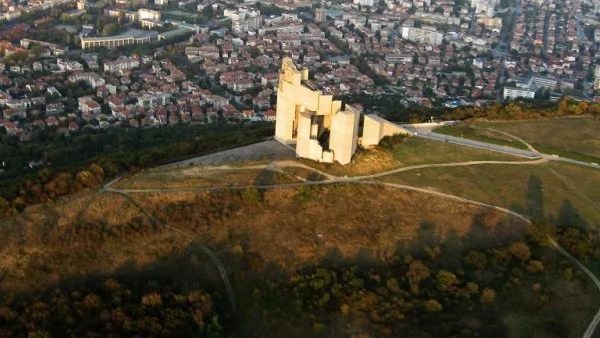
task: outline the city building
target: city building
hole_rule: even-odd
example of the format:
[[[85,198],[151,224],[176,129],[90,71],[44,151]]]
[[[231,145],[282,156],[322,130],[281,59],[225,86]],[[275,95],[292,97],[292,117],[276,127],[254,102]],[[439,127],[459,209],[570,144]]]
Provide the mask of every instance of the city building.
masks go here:
[[[154,31],[146,31],[134,29],[131,29],[126,32],[117,36],[103,37],[81,37],[81,43],[82,49],[97,47],[115,48],[128,45],[147,43],[158,39],[158,32]]]
[[[354,0],[353,3],[357,5],[366,6],[374,7],[375,1],[373,0]]]
[[[319,8],[315,9],[315,21],[319,22],[323,22],[326,21],[326,9],[322,8]]]
[[[441,45],[443,40],[443,34],[437,31],[435,27],[424,26],[421,28],[417,28],[413,27],[403,26],[402,29],[402,38],[411,41],[428,45]]]
[[[163,106],[167,104],[170,100],[170,95],[166,93],[155,93],[153,94],[147,93],[137,98],[137,105],[142,108],[149,109],[154,108],[158,106]]]
[[[133,69],[139,67],[139,61],[137,57],[130,57],[122,56],[113,61],[104,62],[104,71],[114,73],[121,71],[125,71]]]
[[[600,65],[596,65],[594,71],[594,79],[595,79],[594,83],[594,87],[597,91],[598,90],[600,89]]]
[[[535,96],[535,90],[527,88],[508,87],[504,87],[503,92],[503,98],[506,99],[525,98],[529,98],[533,99]]]
[[[161,19],[161,12],[153,10],[142,8],[137,11],[138,20],[142,20],[146,19],[153,20],[157,20],[157,21]]]

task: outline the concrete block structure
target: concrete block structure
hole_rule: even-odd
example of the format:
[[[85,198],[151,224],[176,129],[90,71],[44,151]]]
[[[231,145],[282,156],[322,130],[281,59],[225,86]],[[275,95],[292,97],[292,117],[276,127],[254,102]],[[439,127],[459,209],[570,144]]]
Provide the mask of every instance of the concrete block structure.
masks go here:
[[[376,115],[365,115],[364,118],[363,135],[362,133],[361,145],[366,148],[371,147],[378,145],[381,140],[382,139],[387,136],[392,136],[398,134],[410,134],[409,131],[382,118]]]
[[[308,72],[306,68],[298,71],[291,58],[285,57],[282,61],[282,66],[279,76],[277,96],[277,101],[275,135],[276,140],[285,144],[295,145],[297,156],[322,162],[346,164],[350,163],[359,143],[359,124],[362,113],[349,105],[344,105],[340,100],[333,100],[332,95],[324,95],[313,83],[308,80]],[[383,137],[400,133],[409,133],[405,130],[375,115],[367,115],[365,119],[363,130],[362,146],[368,146],[377,145]]]
[[[342,101],[334,100],[331,95],[324,95],[308,79],[308,69],[297,70],[291,58],[285,57],[283,61],[278,83],[277,102],[277,109],[275,138],[279,141],[286,144],[296,144],[296,152],[298,156],[324,162],[331,162],[336,161],[342,164],[346,164],[350,162],[357,146],[360,113],[348,105],[344,111]]]

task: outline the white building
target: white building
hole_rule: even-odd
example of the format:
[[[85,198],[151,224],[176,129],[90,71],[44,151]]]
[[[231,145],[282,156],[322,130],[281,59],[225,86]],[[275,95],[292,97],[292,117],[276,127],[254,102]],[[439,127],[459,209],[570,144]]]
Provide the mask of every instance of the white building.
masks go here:
[[[129,57],[123,56],[118,58],[114,61],[110,61],[104,62],[104,71],[114,73],[121,71],[125,71],[133,69],[139,67],[139,60],[135,57]]]
[[[167,104],[170,100],[170,94],[159,92],[161,93],[155,93],[153,94],[147,93],[139,97],[137,104],[140,108],[151,109],[159,106],[163,106]]]
[[[529,98],[533,99],[535,96],[535,90],[534,90],[527,88],[508,87],[504,87],[503,94],[503,98],[506,99],[525,98]]]
[[[352,2],[356,5],[367,6],[373,7],[374,5],[374,0],[355,0]]]
[[[157,21],[161,19],[161,12],[153,10],[142,8],[138,10],[138,20],[142,20],[146,19],[153,20],[157,20]]]
[[[262,22],[260,14],[260,11],[251,8],[245,7],[242,7],[234,9],[225,9],[223,15],[231,19],[232,21],[232,30],[238,33],[256,30],[259,29]]]
[[[97,74],[95,73],[90,72],[86,73],[77,73],[70,76],[69,75],[68,81],[72,83],[79,81],[84,81],[89,84],[92,88],[96,88],[96,87],[105,85],[105,80]]]
[[[94,101],[92,97],[88,96],[86,96],[78,98],[78,107],[81,112],[86,113],[98,114],[101,113],[101,106],[98,102]]]
[[[418,28],[403,26],[402,29],[402,39],[408,40],[423,44],[430,45],[438,45],[442,44],[443,38],[443,34],[439,32],[438,33],[434,27],[423,26],[422,28]]]

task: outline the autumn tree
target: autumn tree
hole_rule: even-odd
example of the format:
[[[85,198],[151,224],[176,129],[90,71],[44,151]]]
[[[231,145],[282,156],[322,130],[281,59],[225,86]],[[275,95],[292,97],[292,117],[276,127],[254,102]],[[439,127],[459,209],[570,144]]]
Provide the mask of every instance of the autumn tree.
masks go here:
[[[480,299],[482,303],[489,304],[494,302],[496,298],[496,293],[493,289],[489,288],[486,288],[482,291]]]
[[[487,262],[486,254],[484,252],[474,251],[469,251],[466,256],[465,255],[464,261],[466,265],[471,266],[478,270],[482,270],[486,268]]]
[[[443,306],[436,300],[434,299],[430,299],[423,302],[423,306],[426,312],[439,312],[443,310]]]
[[[444,270],[442,270],[438,272],[437,277],[437,282],[438,288],[442,291],[451,291],[456,289],[456,285],[457,285],[459,281],[455,274],[451,272]]]
[[[419,283],[424,280],[430,277],[431,274],[429,269],[422,261],[418,260],[412,260],[409,264],[409,268],[407,272],[407,277],[409,281],[410,286],[413,293],[417,293],[419,290]]]
[[[526,261],[530,259],[531,255],[531,252],[528,246],[523,242],[516,242],[518,243],[514,243],[509,246],[509,251],[518,259],[522,261]]]

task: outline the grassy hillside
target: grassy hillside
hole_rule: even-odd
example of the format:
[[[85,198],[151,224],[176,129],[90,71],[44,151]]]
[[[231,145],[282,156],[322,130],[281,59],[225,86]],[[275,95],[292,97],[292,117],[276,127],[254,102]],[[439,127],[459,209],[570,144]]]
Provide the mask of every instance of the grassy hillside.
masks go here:
[[[495,128],[519,137],[535,146],[539,146],[551,149],[562,150],[567,152],[578,153],[595,157],[600,159],[600,119],[594,118],[569,118],[565,119],[555,119],[532,121],[485,123],[477,123],[478,126]]]
[[[555,154],[560,156],[588,162],[600,163],[600,120],[596,118],[564,118],[558,119],[500,122],[471,121],[451,126],[447,126],[435,129],[435,132],[443,134],[522,149],[528,149],[525,144],[515,139],[511,135],[520,138],[534,147],[540,152],[546,154]]]
[[[563,163],[545,163],[547,164],[516,166],[512,165],[491,164],[463,167],[422,169],[396,174],[383,179],[387,181],[430,188],[443,192],[512,209],[539,218],[545,217],[562,223],[577,222],[600,226],[600,184],[600,171]]]

